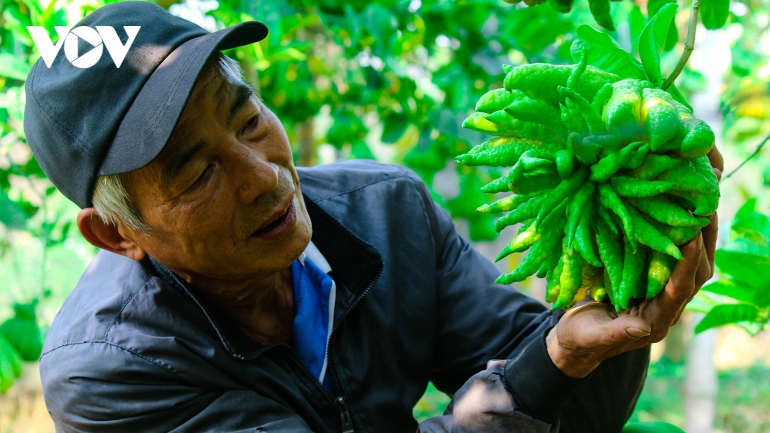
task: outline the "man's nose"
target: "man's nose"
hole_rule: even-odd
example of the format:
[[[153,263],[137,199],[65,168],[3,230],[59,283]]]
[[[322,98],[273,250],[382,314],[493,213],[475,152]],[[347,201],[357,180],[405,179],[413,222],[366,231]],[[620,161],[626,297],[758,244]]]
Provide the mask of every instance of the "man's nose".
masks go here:
[[[257,149],[251,148],[242,152],[235,156],[237,162],[234,166],[236,171],[235,176],[237,180],[237,196],[239,201],[244,205],[252,204],[255,200],[263,194],[270,192],[276,189],[279,183],[280,167],[276,164],[269,161],[265,153]]]

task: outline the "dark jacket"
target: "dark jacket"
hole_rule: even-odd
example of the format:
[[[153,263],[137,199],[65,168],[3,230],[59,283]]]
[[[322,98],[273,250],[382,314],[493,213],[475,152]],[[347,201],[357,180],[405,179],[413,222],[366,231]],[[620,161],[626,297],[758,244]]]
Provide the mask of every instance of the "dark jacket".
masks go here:
[[[631,412],[644,381],[649,351],[639,350],[608,360],[584,380],[570,379],[557,370],[545,351],[544,332],[552,326],[552,316],[543,305],[510,287],[494,284],[498,270],[456,233],[450,217],[432,201],[426,187],[412,172],[397,166],[357,161],[300,169],[301,187],[313,226],[312,240],[329,262],[337,287],[334,323],[330,344],[330,370],[340,396],[332,396],[303,366],[290,346],[261,344],[246,337],[221,312],[202,302],[193,289],[151,258],[139,262],[104,251],[98,253],[54,320],[47,338],[40,365],[45,401],[59,432],[241,431],[294,432],[413,432],[419,428],[411,413],[430,380],[445,393],[458,393],[446,415],[420,424],[420,431],[483,431],[555,432],[561,419],[562,431],[618,432]],[[485,364],[492,359],[510,360],[504,363]]]

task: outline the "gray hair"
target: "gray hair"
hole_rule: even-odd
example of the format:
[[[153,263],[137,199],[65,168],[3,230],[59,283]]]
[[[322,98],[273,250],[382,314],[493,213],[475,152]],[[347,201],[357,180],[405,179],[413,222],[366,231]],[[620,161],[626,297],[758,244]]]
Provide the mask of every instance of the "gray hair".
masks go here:
[[[92,200],[94,207],[104,223],[115,226],[122,223],[134,229],[147,236],[150,228],[143,220],[136,208],[127,190],[129,182],[129,173],[121,173],[112,175],[98,176]],[[218,73],[222,74],[225,78],[234,82],[243,80],[242,70],[237,61],[218,52],[209,62],[216,62],[215,66]]]

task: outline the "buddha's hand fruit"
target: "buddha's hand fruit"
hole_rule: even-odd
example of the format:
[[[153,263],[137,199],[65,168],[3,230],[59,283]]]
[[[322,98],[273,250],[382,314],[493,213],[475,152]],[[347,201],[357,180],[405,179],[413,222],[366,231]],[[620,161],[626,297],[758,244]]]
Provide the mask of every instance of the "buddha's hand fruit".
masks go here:
[[[648,81],[621,77],[588,65],[585,53],[577,65],[530,64],[513,68],[506,65],[505,87],[484,94],[463,126],[497,136],[456,158],[460,164],[510,167],[509,173],[481,188],[486,193],[513,192],[510,196],[479,208],[479,212],[503,214],[495,226],[498,232],[511,225],[519,224],[519,233],[496,259],[528,250],[527,255],[511,273],[501,275],[496,282],[506,284],[521,281],[534,274],[546,278],[546,298],[556,309],[570,307],[588,295],[610,301],[618,311],[628,308],[632,299],[652,298],[659,293],[682,255],[678,246],[694,239],[716,209],[720,195],[718,182],[706,156],[714,145],[714,133],[706,123],[694,117],[689,109]],[[599,20],[606,8],[605,2],[596,1],[592,10]]]

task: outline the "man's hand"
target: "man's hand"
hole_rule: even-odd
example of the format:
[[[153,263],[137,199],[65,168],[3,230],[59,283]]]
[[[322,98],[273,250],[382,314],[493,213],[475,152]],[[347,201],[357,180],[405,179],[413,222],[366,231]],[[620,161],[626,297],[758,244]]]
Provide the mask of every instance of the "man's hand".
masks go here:
[[[709,216],[710,224],[702,229],[697,237],[681,247],[683,258],[676,266],[666,286],[657,296],[617,314],[611,305],[604,303],[596,303],[565,313],[556,327],[551,330],[546,340],[549,354],[555,365],[569,377],[584,378],[604,360],[628,351],[640,348],[662,340],[668,333],[671,327],[679,321],[685,306],[714,273],[714,255],[716,243],[718,222],[716,213]],[[715,146],[708,155],[717,177],[721,179],[723,164],[721,156]]]

